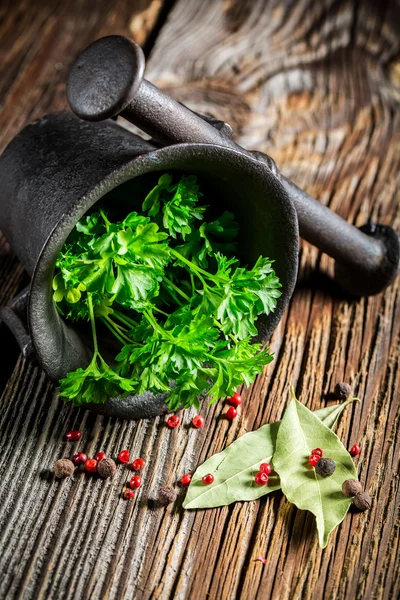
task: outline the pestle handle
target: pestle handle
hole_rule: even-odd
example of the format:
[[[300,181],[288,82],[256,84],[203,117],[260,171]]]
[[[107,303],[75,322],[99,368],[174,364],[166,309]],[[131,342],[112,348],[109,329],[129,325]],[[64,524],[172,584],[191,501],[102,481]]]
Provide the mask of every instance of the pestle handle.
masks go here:
[[[67,84],[67,96],[71,108],[80,118],[96,121],[120,115],[163,144],[202,143],[224,146],[253,158],[264,161],[271,169],[272,159],[261,153],[251,153],[234,142],[220,130],[183,105],[175,101],[143,78],[145,62],[143,53],[139,46],[130,40],[121,36],[109,36],[96,41],[84,50],[73,65]],[[335,259],[336,277],[341,285],[352,294],[367,296],[381,291],[394,280],[399,271],[400,251],[399,237],[391,227],[381,225],[369,226],[358,229],[318,202],[283,176],[274,166],[274,173],[280,180],[295,205],[298,216],[300,235],[305,239]]]

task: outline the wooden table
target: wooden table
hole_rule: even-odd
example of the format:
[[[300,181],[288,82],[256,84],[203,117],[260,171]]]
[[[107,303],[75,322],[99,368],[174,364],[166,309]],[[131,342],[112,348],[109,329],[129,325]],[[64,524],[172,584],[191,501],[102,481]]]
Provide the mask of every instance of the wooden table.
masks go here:
[[[63,404],[39,368],[22,359],[4,325],[1,329],[3,394],[0,401],[0,598],[184,599],[395,598],[400,594],[399,547],[399,499],[400,309],[399,280],[381,295],[356,301],[346,298],[330,281],[332,262],[308,244],[301,244],[299,283],[288,310],[271,341],[276,359],[244,394],[243,411],[232,424],[218,418],[224,406],[202,407],[207,425],[200,431],[184,427],[170,432],[162,419],[134,423],[101,417]],[[0,80],[1,116],[0,141],[2,150],[23,125],[47,112],[66,108],[65,80],[72,61],[83,47],[100,36],[116,33],[131,36],[143,45],[148,56],[147,78],[194,109],[229,121],[244,147],[268,151],[287,176],[357,226],[372,218],[400,229],[399,181],[400,7],[395,1],[307,0],[152,0],[96,0],[11,0],[0,4],[1,76]],[[287,401],[289,385],[293,383],[301,400],[312,410],[325,404],[324,395],[340,380],[350,381],[362,402],[344,414],[337,432],[347,447],[358,441],[362,447],[358,473],[373,497],[373,509],[363,514],[351,513],[333,534],[324,552],[318,546],[313,517],[290,506],[279,492],[252,503],[239,503],[209,511],[185,512],[181,509],[182,494],[169,507],[153,509],[150,502],[160,485],[169,484],[244,433],[281,417]],[[73,427],[84,433],[78,446],[90,455],[101,449],[114,456],[124,447],[147,460],[144,483],[135,501],[125,502],[120,495],[128,476],[122,467],[111,483],[80,474],[61,483],[49,472],[56,458],[70,456],[78,447],[65,442],[64,433]],[[4,238],[0,238],[1,303],[6,304],[26,283],[26,277]],[[255,560],[259,554],[267,556],[267,565]]]

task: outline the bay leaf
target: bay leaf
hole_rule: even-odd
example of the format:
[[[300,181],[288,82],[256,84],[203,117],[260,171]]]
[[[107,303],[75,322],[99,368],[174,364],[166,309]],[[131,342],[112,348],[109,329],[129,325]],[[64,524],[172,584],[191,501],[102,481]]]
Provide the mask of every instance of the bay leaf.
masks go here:
[[[327,545],[329,534],[344,518],[352,502],[351,498],[344,496],[342,492],[342,483],[348,479],[357,479],[357,475],[353,460],[335,433],[330,430],[318,417],[294,398],[286,410],[280,424],[276,440],[276,447],[274,455],[274,466],[280,478],[282,491],[290,502],[296,505],[299,509],[308,510],[315,515],[320,545],[323,549]],[[331,458],[336,462],[336,469],[331,476],[325,477],[318,475],[315,470],[309,467],[308,459],[314,447],[324,448],[324,457]]]
[[[229,504],[236,501],[251,501],[276,490],[280,489],[280,479],[274,471],[271,475],[266,486],[258,486],[254,481],[254,477],[261,463],[266,462],[271,463],[280,422],[279,421],[272,424],[266,424],[256,431],[247,433],[234,442],[223,451],[212,456],[196,469],[194,474],[184,502],[183,507],[187,509],[210,508]],[[341,413],[347,405],[357,399],[352,398],[342,403],[317,410],[313,413],[329,427],[334,426]],[[214,476],[214,483],[210,486],[206,486],[202,483],[201,478],[211,472]]]

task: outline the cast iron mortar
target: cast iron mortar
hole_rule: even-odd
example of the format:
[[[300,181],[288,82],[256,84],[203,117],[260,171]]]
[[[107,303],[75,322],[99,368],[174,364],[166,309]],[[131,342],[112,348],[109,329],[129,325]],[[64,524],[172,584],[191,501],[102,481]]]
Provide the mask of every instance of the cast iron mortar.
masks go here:
[[[207,191],[207,199],[218,205],[218,212],[228,208],[234,212],[241,226],[242,260],[251,264],[261,254],[275,259],[275,269],[283,284],[283,294],[273,315],[258,320],[259,340],[265,343],[276,326],[291,296],[296,281],[299,227],[300,235],[336,259],[336,278],[347,291],[361,295],[377,294],[393,281],[398,271],[400,252],[399,237],[389,226],[370,225],[357,229],[317,202],[280,174],[271,158],[261,153],[246,151],[231,140],[232,129],[227,124],[198,115],[165,95],[143,78],[144,57],[140,48],[127,38],[112,36],[97,41],[84,51],[73,66],[67,86],[69,104],[79,118],[67,112],[47,116],[24,128],[8,146],[0,159],[0,226],[31,278],[31,285],[3,310],[1,316],[13,331],[25,355],[31,355],[32,345],[41,365],[50,378],[56,381],[66,373],[89,362],[90,352],[83,331],[62,320],[53,304],[51,283],[56,258],[64,242],[80,217],[101,198],[121,205],[121,211],[129,212],[129,187],[134,179],[147,174],[175,170],[196,173]],[[107,414],[129,418],[151,417],[167,411],[163,396],[148,394],[111,399],[99,410]],[[146,141],[107,119],[119,114],[153,137]]]

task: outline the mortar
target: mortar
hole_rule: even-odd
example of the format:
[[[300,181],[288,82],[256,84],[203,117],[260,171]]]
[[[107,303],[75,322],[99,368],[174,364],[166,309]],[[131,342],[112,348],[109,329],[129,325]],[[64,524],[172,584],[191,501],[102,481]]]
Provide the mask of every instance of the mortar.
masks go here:
[[[398,272],[400,252],[399,237],[389,226],[369,224],[360,230],[347,223],[282,176],[269,156],[256,152],[249,152],[233,142],[229,125],[197,114],[171,99],[143,79],[144,59],[141,49],[128,39],[116,35],[96,41],[84,51],[73,66],[67,86],[68,101],[77,116],[67,111],[47,116],[24,128],[7,147],[0,159],[0,227],[31,278],[30,286],[1,311],[1,318],[13,331],[25,356],[35,354],[47,375],[55,382],[76,367],[84,367],[90,362],[91,350],[84,327],[64,321],[56,310],[52,297],[52,278],[58,253],[78,220],[100,200],[125,214],[130,211],[136,181],[151,180],[155,183],[160,172],[192,173],[197,175],[210,205],[218,214],[227,209],[233,212],[240,225],[242,264],[252,265],[260,255],[273,258],[276,272],[282,283],[282,295],[273,314],[261,317],[258,322],[258,341],[265,343],[275,328],[292,294],[297,276],[299,229],[302,236],[336,259],[336,279],[348,292],[363,295],[378,293],[392,282]],[[151,417],[167,412],[164,395],[146,394],[110,399],[103,405],[87,405],[91,409],[111,415],[133,419]],[[121,114],[153,137],[147,141],[121,127],[109,118]]]

